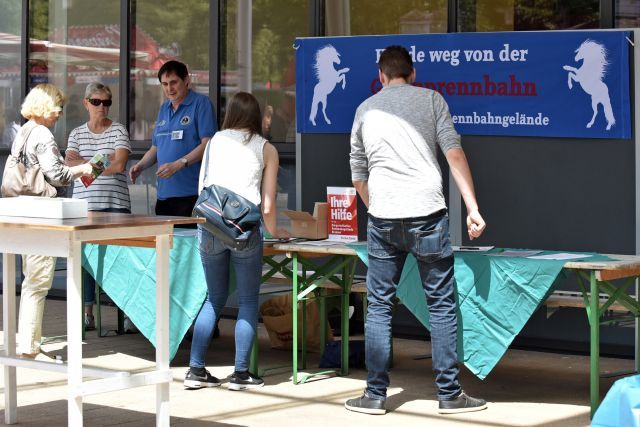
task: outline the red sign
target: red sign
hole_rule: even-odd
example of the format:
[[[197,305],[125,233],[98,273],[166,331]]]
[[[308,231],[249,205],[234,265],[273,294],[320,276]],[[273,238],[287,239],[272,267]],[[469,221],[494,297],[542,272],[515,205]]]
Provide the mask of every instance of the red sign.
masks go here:
[[[352,187],[327,187],[327,200],[329,208],[328,223],[328,239],[346,242],[358,241],[357,212],[357,207],[356,190]]]

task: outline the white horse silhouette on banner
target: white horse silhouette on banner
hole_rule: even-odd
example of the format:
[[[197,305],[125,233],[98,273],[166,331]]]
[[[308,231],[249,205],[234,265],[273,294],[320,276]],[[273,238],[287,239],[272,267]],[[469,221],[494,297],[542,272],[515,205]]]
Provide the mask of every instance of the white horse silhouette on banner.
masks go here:
[[[594,41],[587,39],[580,46],[576,51],[575,61],[583,61],[582,65],[579,69],[568,65],[563,66],[564,70],[568,71],[568,85],[571,90],[573,85],[572,81],[578,82],[586,93],[591,96],[591,103],[593,114],[591,120],[585,127],[591,128],[595,120],[598,113],[598,105],[602,103],[607,124],[606,130],[610,130],[615,123],[615,119],[611,105],[608,88],[603,79],[607,69],[608,63],[606,56],[607,52],[604,46]]]
[[[315,72],[318,82],[314,88],[312,105],[309,119],[314,126],[316,126],[316,118],[319,104],[322,103],[322,112],[328,125],[332,123],[327,116],[326,112],[327,102],[327,97],[334,89],[337,84],[341,82],[343,90],[346,85],[346,79],[345,74],[351,69],[345,68],[338,70],[334,69],[334,64],[341,64],[340,55],[332,45],[328,45],[319,49],[316,53],[314,66]]]

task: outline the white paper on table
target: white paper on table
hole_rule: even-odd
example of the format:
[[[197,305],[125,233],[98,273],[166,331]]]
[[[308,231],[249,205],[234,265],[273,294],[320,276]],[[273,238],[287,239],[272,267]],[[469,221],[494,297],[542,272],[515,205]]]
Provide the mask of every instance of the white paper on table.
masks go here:
[[[507,250],[509,251],[504,251],[500,253],[491,254],[487,254],[487,256],[506,257],[526,257],[528,258],[538,254],[542,252],[541,250],[525,250],[521,251],[513,250]]]
[[[452,246],[453,251],[464,252],[486,252],[494,248],[494,246]]]
[[[554,253],[552,254],[548,254],[528,257],[532,259],[563,260],[570,260],[574,259],[587,258],[593,255],[582,254],[566,253]]]
[[[263,242],[266,243],[286,243],[295,240],[295,238],[263,238]]]
[[[182,229],[174,228],[173,236],[196,236],[197,232],[197,229]]]
[[[298,244],[314,246],[327,246],[338,245],[342,245],[345,243],[340,241],[334,240],[324,239],[326,240],[309,241],[305,241],[297,242]]]

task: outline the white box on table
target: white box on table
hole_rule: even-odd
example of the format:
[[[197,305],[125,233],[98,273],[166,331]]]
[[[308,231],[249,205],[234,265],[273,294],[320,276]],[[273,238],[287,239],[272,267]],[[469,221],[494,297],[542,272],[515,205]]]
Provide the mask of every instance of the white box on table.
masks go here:
[[[79,199],[55,198],[28,196],[20,196],[8,198],[0,198],[0,216],[11,216],[41,218],[61,219],[74,218],[83,218],[88,216],[88,204],[86,200]]]

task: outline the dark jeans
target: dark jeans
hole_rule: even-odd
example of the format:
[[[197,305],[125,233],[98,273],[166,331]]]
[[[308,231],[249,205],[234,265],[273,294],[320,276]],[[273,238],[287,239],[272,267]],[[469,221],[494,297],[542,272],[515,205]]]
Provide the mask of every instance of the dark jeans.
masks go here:
[[[94,305],[96,298],[95,290],[96,286],[96,281],[87,270],[83,268],[82,271],[83,288],[84,292],[84,305]],[[129,214],[131,213],[129,209],[121,208],[105,208],[107,209],[95,210],[93,212],[99,212],[120,213]]]
[[[454,291],[454,258],[449,235],[448,215],[444,210],[427,217],[386,220],[369,216],[367,234],[369,261],[367,277],[368,297],[368,311],[365,328],[367,379],[367,394],[372,398],[385,399],[389,382],[389,368],[391,345],[391,325],[394,300],[406,257],[410,253],[415,256],[429,309],[432,349],[432,363],[436,378],[438,400],[449,400],[455,398],[461,391],[458,379],[457,353],[456,349],[457,335],[456,301]]]
[[[229,248],[222,242],[202,227],[198,227],[199,249],[204,269],[208,292],[207,298],[196,320],[193,334],[189,367],[200,368],[205,367],[205,357],[222,309],[227,301],[229,291],[230,267],[234,269],[239,308],[235,328],[235,370],[240,372],[248,370],[250,354],[256,332],[258,317],[258,301],[262,270],[262,258],[263,252],[262,233],[255,233],[252,237],[246,248],[240,251]]]
[[[155,212],[157,216],[180,216],[191,217],[193,209],[198,198],[195,194],[194,196],[178,197],[169,198],[162,200],[158,199],[156,203]],[[196,228],[196,224],[189,224],[187,225],[180,225],[181,228]]]

